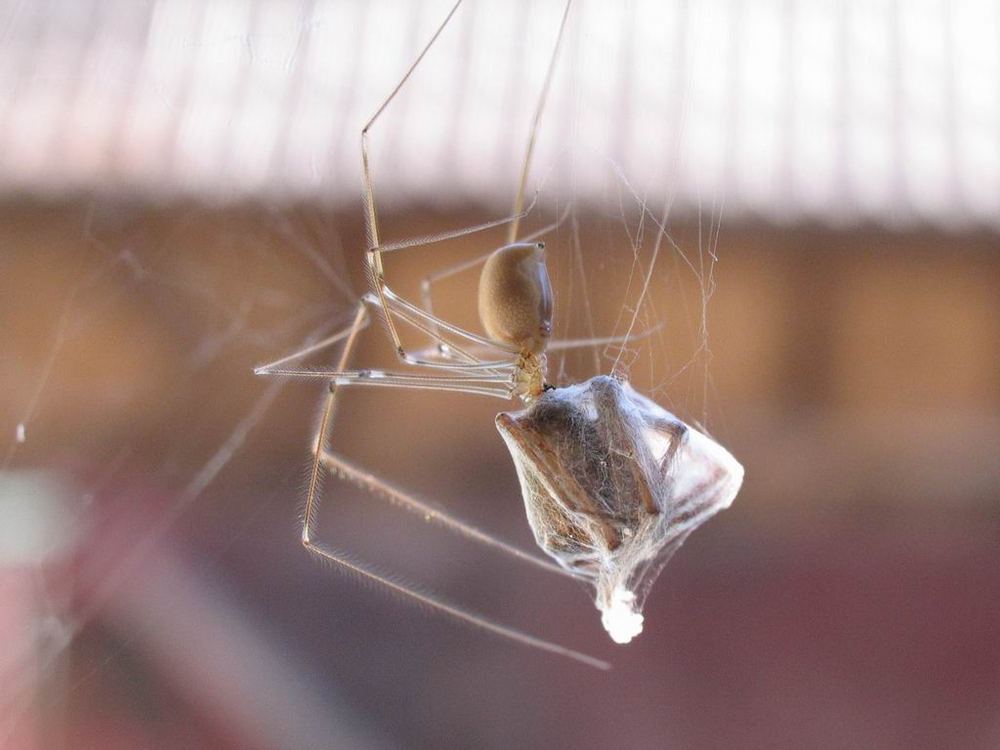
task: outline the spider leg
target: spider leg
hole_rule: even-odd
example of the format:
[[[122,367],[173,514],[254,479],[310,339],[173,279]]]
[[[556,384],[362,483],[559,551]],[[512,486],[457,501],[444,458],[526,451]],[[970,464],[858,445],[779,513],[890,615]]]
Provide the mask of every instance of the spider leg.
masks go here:
[[[510,244],[516,241],[528,177],[536,138],[546,103],[565,29],[572,0],[567,0],[564,10],[541,92],[537,104],[526,148],[517,192],[515,198],[513,213],[515,220],[509,225],[507,242]]]
[[[520,560],[527,561],[548,569],[549,565],[441,511],[426,505],[362,471],[329,450],[328,443],[340,388],[334,381],[326,397],[315,439],[301,537],[303,546],[311,553],[426,606],[458,620],[524,645],[565,657],[598,669],[609,669],[609,664],[588,655],[536,637],[493,621],[488,618],[384,576],[328,547],[315,539],[316,519],[320,498],[320,488],[323,466],[328,467],[376,495],[381,494],[411,510],[421,513],[451,530],[504,552]],[[354,321],[343,337],[346,342],[337,364],[338,369],[344,370],[347,366],[359,333],[365,325],[367,312],[363,304],[358,307]]]
[[[321,558],[341,566],[360,576],[383,586],[395,592],[460,621],[529,647],[552,653],[600,670],[609,670],[611,665],[607,662],[588,655],[530,635],[522,631],[506,626],[447,602],[435,596],[425,594],[379,574],[363,566],[353,562],[321,543],[315,542],[304,536],[303,543],[309,551]]]
[[[260,375],[272,374],[278,371],[288,363],[328,348],[359,332],[368,326],[369,318],[365,314],[363,320],[355,322],[348,326],[317,342],[308,344],[305,348],[296,351],[272,362],[255,367],[254,373]]]
[[[505,219],[432,237],[419,238],[390,246],[380,244],[374,186],[369,154],[369,131],[408,80],[443,31],[460,5],[462,0],[458,0],[435,31],[428,42],[397,84],[361,130],[362,170],[367,231],[369,248],[367,255],[370,283],[382,309],[382,318],[398,356],[405,362],[407,355],[400,337],[388,300],[403,301],[387,287],[381,254],[389,251],[430,244],[441,240],[464,235],[502,225],[510,220]]]
[[[460,348],[443,336],[440,330],[435,328],[437,319],[397,298],[389,298],[395,315],[437,341],[437,345],[405,355],[404,362],[411,365],[433,367],[456,371],[476,370],[493,372],[497,374],[507,373],[517,360],[504,360],[488,361],[480,358],[488,356],[493,345],[487,346],[482,343],[489,340],[476,336],[470,340],[479,343],[471,347]],[[304,348],[283,356],[279,359],[256,367],[255,374],[279,374],[289,376],[333,378],[337,376],[337,371],[284,367],[289,363],[328,348],[344,340],[352,332],[349,326],[319,341],[311,343]],[[549,352],[623,341],[625,337],[604,337],[606,338],[553,340],[546,348]],[[378,307],[377,297],[370,293],[362,297],[362,303]],[[650,335],[662,326],[657,326],[629,337],[633,340]],[[460,329],[444,323],[446,330],[461,333]],[[366,314],[361,329],[369,325],[370,317]],[[389,373],[380,373],[377,377],[385,377]],[[463,363],[455,362],[461,358]],[[359,374],[358,379],[365,377]]]
[[[342,355],[338,367],[333,369],[295,366],[289,364],[304,356],[327,348],[346,339],[345,352],[352,351],[358,333],[366,327],[370,318],[367,308],[368,301],[363,299],[358,304],[354,321],[349,327],[303,349],[272,362],[255,368],[255,374],[325,379],[330,381],[332,389],[338,386],[357,385],[448,391],[491,396],[509,400],[512,394],[511,376],[513,366],[494,362],[436,365],[452,374],[427,375],[416,373],[395,373],[377,369],[344,370],[345,359]]]
[[[467,347],[466,353],[457,353],[451,345],[441,337],[436,316],[433,311],[433,284],[483,265],[496,249],[492,249],[478,256],[425,276],[421,282],[421,300],[428,327],[432,330],[424,332],[438,339],[438,343],[434,346],[412,352],[411,357],[422,364],[453,361],[464,354],[470,355],[474,358],[488,355],[491,349],[497,348],[495,343],[491,341],[485,347],[480,340],[479,346]],[[617,336],[595,337],[572,339],[552,339],[545,348],[547,352],[565,351],[573,349],[625,343],[644,339],[663,328],[666,323],[661,323],[634,334],[625,334]],[[567,206],[556,221],[522,238],[524,242],[534,241],[558,229],[571,214],[572,206]],[[460,335],[469,333],[459,329],[453,332]]]
[[[369,251],[380,255],[437,243],[460,238],[492,229],[509,225],[527,216],[533,209],[537,201],[537,194],[528,205],[520,213],[468,226],[427,235],[420,235],[410,238],[382,243],[374,243],[369,246]]]
[[[368,248],[367,257],[371,285],[382,307],[383,320],[398,356],[405,362],[408,356],[400,336],[388,302],[390,297],[403,302],[387,285],[382,257],[384,253],[425,245],[474,233],[508,224],[508,243],[514,243],[520,220],[534,206],[534,201],[525,209],[524,204],[525,191],[534,146],[565,28],[571,2],[567,0],[551,58],[530,131],[513,211],[510,217],[446,233],[383,245],[380,241],[374,186],[369,149],[369,134],[370,130],[416,69],[449,22],[462,2],[458,0],[395,87],[364,126],[361,133],[362,167]],[[517,353],[504,347],[498,347],[512,354]],[[444,322],[432,318],[439,325]]]
[[[419,387],[422,383],[445,378],[403,373],[389,373],[379,370],[342,371],[338,369],[291,367],[289,363],[328,348],[348,338],[354,328],[349,326],[331,335],[272,362],[256,367],[254,373],[264,375],[279,375],[305,377],[340,378],[346,381],[361,381],[370,380],[369,385],[389,385],[391,381],[399,381],[395,384]],[[516,360],[483,361],[471,355],[433,331],[421,320],[422,312],[416,309],[416,315],[411,314],[410,306],[395,308],[396,303],[393,299],[393,313],[403,321],[441,342],[439,346],[447,346],[464,357],[464,362],[439,362],[406,355],[403,360],[406,364],[438,368],[459,373],[475,372],[468,379],[474,381],[473,385],[482,385],[484,380],[493,383],[509,383],[511,374],[516,364]],[[359,325],[361,329],[368,325],[370,318],[365,305],[378,307],[378,301],[373,294],[367,294],[358,302],[357,314],[363,316]],[[509,388],[502,397],[509,398]],[[447,390],[454,390],[455,382]],[[449,329],[451,324],[444,323]]]
[[[407,389],[447,391],[497,397],[508,401],[512,396],[512,388],[508,379],[500,378],[489,374],[464,376],[430,376],[388,372],[376,369],[344,370],[331,370],[320,368],[301,368],[277,366],[265,366],[255,370],[256,374],[322,379],[330,381],[331,390],[343,386],[359,386],[403,388]]]
[[[365,471],[343,456],[324,449],[321,460],[324,466],[335,474],[376,496],[384,499],[393,505],[401,507],[423,517],[426,521],[436,523],[463,537],[498,550],[521,561],[526,562],[558,575],[572,577],[565,569],[549,561],[530,554],[471,525],[440,509],[433,506]]]
[[[576,348],[616,344],[624,344],[630,341],[641,340],[664,328],[665,323],[661,322],[656,325],[635,334],[625,334],[617,336],[583,338],[577,339],[552,339],[546,347],[546,352],[570,350]]]
[[[573,339],[551,339],[546,348],[547,353],[570,350],[595,346],[625,343],[646,338],[664,327],[664,322],[636,334],[616,336]],[[422,364],[432,362],[436,364],[455,361],[456,357],[451,348],[444,342],[437,345],[413,351],[411,356]],[[475,357],[486,356],[490,353],[485,347],[479,346],[466,347],[466,353]]]
[[[368,254],[370,275],[370,281],[374,290],[373,297],[382,308],[382,319],[400,361],[410,364],[421,364],[434,366],[438,363],[427,360],[421,361],[419,357],[409,352],[403,345],[397,325],[397,318],[401,319],[432,337],[448,348],[455,350],[461,357],[470,362],[477,361],[475,357],[463,351],[461,346],[444,338],[443,332],[507,354],[509,364],[515,363],[518,352],[513,348],[499,343],[451,324],[434,316],[395,293],[386,283],[378,250],[370,250]]]
[[[497,343],[485,337],[464,330],[432,315],[397,295],[389,288],[385,286],[383,298],[387,304],[391,319],[397,318],[420,331],[438,342],[437,346],[451,351],[455,358],[460,358],[467,364],[452,366],[458,370],[468,367],[480,369],[485,365],[501,370],[510,368],[516,365],[518,360],[513,349]],[[487,353],[499,351],[506,355],[506,359],[493,362],[484,362],[466,350],[468,344],[461,347],[452,340],[445,337],[446,333],[466,340],[478,346],[480,350]],[[397,349],[397,357],[406,364],[438,367],[442,366],[439,361],[422,359],[417,352],[411,353]],[[369,293],[363,298],[372,305],[379,305],[383,302],[376,295]]]

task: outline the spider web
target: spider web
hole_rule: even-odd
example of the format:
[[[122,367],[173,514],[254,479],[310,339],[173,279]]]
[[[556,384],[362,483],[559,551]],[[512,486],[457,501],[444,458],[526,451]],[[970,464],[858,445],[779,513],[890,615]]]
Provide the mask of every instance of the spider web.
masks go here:
[[[128,671],[129,654],[163,643],[141,611],[155,611],[141,593],[170,601],[172,576],[186,576],[192,593],[211,583],[226,613],[251,611],[257,623],[279,631],[317,577],[303,579],[294,509],[301,492],[319,386],[254,379],[252,367],[343,326],[363,285],[361,207],[336,208],[264,200],[232,206],[151,206],[103,197],[84,201],[82,207],[32,206],[5,231],[25,248],[3,260],[10,286],[1,303],[12,325],[3,361],[9,390],[4,400],[3,499],[6,517],[17,519],[19,534],[35,540],[8,563],[29,570],[27,636],[16,644],[6,670],[12,701],[3,707],[0,739],[17,738],[33,720],[37,693],[58,693],[88,707],[88,691]],[[635,186],[613,155],[560,140],[566,131],[544,126],[530,186],[538,201],[523,222],[522,235],[554,227],[544,235],[556,296],[556,339],[618,339],[550,354],[550,377],[558,386],[613,371],[689,421],[705,421],[710,400],[708,307],[714,288],[722,204],[707,198],[704,213],[675,218],[669,180]],[[442,444],[418,450],[409,442],[365,436],[392,431],[401,408],[427,421],[444,402],[385,401],[365,395],[342,410],[358,458],[449,508],[459,490],[419,465],[448,452],[445,473],[470,455],[460,442],[473,434],[496,441],[487,415],[496,405],[475,406]],[[415,175],[393,175],[390,165],[409,112],[430,100],[418,79],[394,112],[374,166],[390,239],[465,226],[503,216],[504,206],[413,200]],[[469,244],[449,242],[393,260],[390,272],[405,296],[417,300],[421,275],[468,258]],[[436,290],[435,312],[475,330],[474,272],[449,279]],[[418,567],[431,582],[446,576],[447,552],[428,565],[424,547],[399,545],[397,563]],[[485,526],[502,534],[523,525],[519,503],[484,510]],[[568,163],[602,171],[604,190],[599,196],[577,194],[577,176]],[[357,358],[378,367],[393,360],[372,329]],[[361,538],[374,523],[365,512],[347,510],[336,525]],[[563,61],[553,95],[573,97],[573,65]],[[286,716],[317,715],[308,690],[294,692],[303,705]],[[472,236],[480,251],[503,243],[501,231]],[[199,613],[206,600],[177,595],[177,611]],[[510,196],[517,178],[509,169],[495,179]],[[332,717],[315,731],[333,737]],[[442,43],[437,58],[456,54],[456,48]],[[161,669],[169,656],[153,654],[148,660]],[[266,590],[287,585],[287,596]],[[683,154],[681,136],[670,147]],[[269,619],[267,607],[286,613]]]

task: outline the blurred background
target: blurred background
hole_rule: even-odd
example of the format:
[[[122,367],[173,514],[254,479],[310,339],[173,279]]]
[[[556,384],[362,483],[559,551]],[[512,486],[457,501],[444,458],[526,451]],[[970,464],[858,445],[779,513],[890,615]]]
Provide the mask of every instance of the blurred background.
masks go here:
[[[1000,745],[1000,110],[1000,6],[987,0],[574,2],[539,134],[524,231],[545,229],[561,337],[639,333],[623,347],[590,347],[551,360],[553,381],[569,384],[624,363],[635,386],[727,446],[746,466],[746,484],[731,508],[697,531],[665,570],[646,603],[646,632],[626,648],[608,642],[586,589],[457,539],[334,478],[327,480],[319,535],[331,545],[415,585],[615,665],[607,674],[506,642],[419,609],[314,561],[299,545],[299,517],[323,383],[256,378],[251,371],[346,323],[364,283],[359,133],[451,8],[450,2],[314,0],[0,0],[0,748],[224,748],[543,747],[994,748]],[[384,241],[472,226],[510,214],[522,154],[563,9],[561,2],[467,1],[372,131],[373,166]],[[527,550],[533,547],[512,465],[491,421],[508,404],[481,397],[357,390],[346,395],[335,426],[335,447],[373,473]],[[415,299],[422,279],[504,243],[502,228],[399,253],[386,267],[395,289]],[[435,312],[476,328],[474,271],[435,285]],[[362,335],[355,366],[394,366],[378,326]]]

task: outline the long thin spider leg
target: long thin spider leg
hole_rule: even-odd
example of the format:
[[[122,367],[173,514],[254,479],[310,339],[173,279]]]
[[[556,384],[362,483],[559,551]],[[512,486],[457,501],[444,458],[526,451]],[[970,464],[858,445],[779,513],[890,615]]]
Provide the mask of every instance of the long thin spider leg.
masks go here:
[[[572,339],[552,339],[546,347],[546,352],[563,351],[600,345],[622,344],[643,339],[662,329],[666,324],[662,322],[656,325],[635,334],[603,337]],[[442,351],[440,345],[414,351],[411,356],[422,361],[430,361],[437,356],[442,364],[453,360],[449,350]],[[484,347],[467,347],[467,353],[474,357],[485,356],[489,353]]]
[[[445,28],[460,5],[458,0],[401,79],[365,125],[361,131],[362,167],[367,235],[369,250],[367,254],[370,282],[382,305],[384,322],[396,350],[401,357],[405,357],[405,349],[387,303],[390,290],[386,282],[382,257],[383,253],[459,237],[507,224],[509,241],[513,243],[522,216],[532,208],[524,209],[525,188],[535,140],[550,86],[570,7],[568,0],[561,21],[557,38],[531,128],[513,213],[511,217],[443,234],[395,243],[382,245],[380,239],[369,148],[369,131],[411,76]]]
[[[536,194],[530,203],[519,213],[469,226],[426,235],[421,235],[403,240],[393,241],[370,246],[368,250],[382,254],[390,253],[460,238],[508,225],[523,218],[530,214],[537,202],[538,198]]]
[[[531,635],[511,627],[500,624],[488,618],[447,602],[439,597],[423,593],[377,573],[351,561],[342,555],[320,543],[310,541],[304,543],[311,552],[431,609],[445,614],[455,619],[520,644],[567,658],[590,667],[602,670],[609,670],[612,666],[607,662],[583,653]]]
[[[407,322],[458,351],[465,357],[466,363],[447,363],[424,361],[419,358],[404,359],[407,364],[420,365],[448,370],[454,372],[477,371],[494,376],[496,382],[507,382],[510,377],[510,372],[516,364],[516,360],[482,361],[458,348],[457,346],[434,334],[424,325],[418,321],[411,320],[404,312],[392,311]],[[289,367],[288,364],[309,355],[326,349],[344,340],[351,332],[351,327],[347,327],[319,341],[279,359],[255,368],[255,374],[330,378],[345,374],[338,371],[319,368]],[[378,306],[378,299],[369,293],[362,298],[361,304]],[[380,371],[375,371],[374,377],[386,377],[391,374]],[[369,317],[366,313],[362,324],[362,328],[368,325]],[[371,377],[373,371],[357,371]],[[355,375],[360,378],[365,375]]]
[[[497,350],[514,354],[518,352],[514,347],[500,343],[481,335],[473,333],[430,315],[420,308],[397,294],[387,286],[384,289],[384,296],[390,309],[394,311],[404,311],[415,317],[438,326],[443,330],[453,335],[458,336],[481,345],[491,347]]]
[[[406,314],[427,323],[428,327],[424,332],[434,338],[441,338],[441,331],[511,355],[518,353],[514,348],[466,330],[433,316],[397,294],[382,281],[372,280],[377,286],[375,296],[383,311],[383,320],[394,345],[398,357],[404,362],[415,364],[402,343],[394,318],[394,313],[402,318]],[[456,344],[444,341],[444,342],[456,349]],[[432,332],[437,328],[437,333]]]
[[[304,348],[284,356],[277,360],[255,367],[254,373],[260,375],[272,374],[276,370],[290,362],[297,360],[309,355],[326,349],[352,335],[354,331],[354,325],[352,324],[317,342],[310,344]],[[368,325],[369,319],[365,314],[363,321],[359,324],[362,330]]]
[[[383,319],[397,352],[403,353],[404,349],[393,319],[386,302],[384,271],[381,254],[377,249],[380,244],[373,178],[370,163],[368,140],[369,131],[416,69],[445,28],[461,4],[461,0],[458,0],[435,31],[428,42],[397,84],[361,130],[362,172],[364,187],[364,201],[366,212],[366,226],[369,251],[367,255],[369,267],[370,283],[377,294],[383,310]]]
[[[421,280],[421,301],[424,309],[430,316],[434,316],[433,305],[433,283],[448,278],[461,272],[475,268],[485,263],[488,258],[495,252],[495,248],[476,257],[447,268],[437,273],[426,276]],[[449,357],[450,352],[439,345],[437,349],[442,356]]]
[[[470,369],[483,369],[505,371],[516,367],[518,360],[512,352],[488,340],[433,317],[406,301],[392,294],[388,299],[391,314],[438,342],[438,349],[450,351],[457,358],[463,359],[463,363],[456,363],[453,358],[447,366],[438,360],[423,359],[415,352],[397,351],[398,358],[406,364],[439,368],[444,367],[458,371]],[[508,355],[506,359],[496,360],[481,359],[473,355],[467,345],[461,346],[445,337],[445,333],[463,337],[475,342],[485,355],[496,356],[497,349]]]
[[[315,367],[290,366],[289,363],[309,354],[319,351],[347,338],[352,338],[368,323],[368,314],[365,305],[371,301],[364,299],[358,305],[358,325],[343,330],[301,350],[270,363],[255,368],[255,374],[327,379],[338,385],[361,385],[455,391],[495,396],[506,399],[510,399],[512,376],[516,363],[512,361],[482,362],[475,360],[469,363],[437,363],[406,360],[410,364],[430,366],[448,371],[450,375],[441,374],[427,375],[416,373],[398,373],[375,369],[344,370]]]
[[[290,363],[310,354],[323,350],[346,339],[348,347],[353,348],[357,336],[368,324],[370,318],[366,305],[372,304],[370,300],[363,299],[358,302],[353,324],[305,348],[267,364],[255,368],[255,374],[324,379],[338,385],[361,385],[458,392],[496,397],[507,400],[511,397],[511,375],[509,370],[496,369],[496,363],[486,363],[466,365],[454,364],[446,368],[453,372],[458,371],[458,375],[427,375],[412,373],[394,373],[376,369],[346,370],[341,367],[333,368],[291,366]]]
[[[509,378],[511,371],[517,368],[519,362],[514,349],[463,329],[433,316],[398,295],[386,286],[382,286],[380,296],[370,293],[366,294],[363,299],[367,303],[381,307],[383,321],[393,341],[398,344],[400,340],[396,323],[397,318],[437,341],[439,350],[450,349],[463,363],[447,363],[413,354],[400,345],[395,348],[396,357],[404,364],[444,369],[460,372],[467,370],[481,370],[499,377]],[[465,339],[492,350],[507,354],[509,358],[498,360],[481,360],[466,350],[467,345],[459,346],[455,341],[445,338],[445,334]]]
[[[610,669],[608,663],[585,654],[533,636],[516,629],[495,622],[483,616],[466,610],[432,595],[423,593],[379,574],[316,541],[314,537],[319,500],[319,491],[323,465],[331,454],[327,445],[340,388],[337,384],[332,384],[324,404],[313,447],[313,456],[305,506],[301,538],[303,546],[311,553],[338,565],[430,608],[448,615],[456,619],[515,642],[564,657],[598,669]],[[365,305],[359,305],[354,321],[346,337],[346,343],[338,361],[338,369],[347,368],[359,333],[367,316]]]
[[[479,256],[459,263],[426,276],[422,281],[422,286],[427,286],[461,272],[469,270],[483,264],[496,249],[495,248]],[[521,242],[530,242],[540,238],[559,228],[570,214],[572,206],[567,206],[556,221],[522,238]]]
[[[322,455],[323,464],[336,474],[375,495],[385,499],[392,504],[414,512],[430,522],[436,523],[464,537],[496,549],[521,561],[526,562],[562,576],[573,577],[571,573],[556,564],[528,553],[501,540],[463,521],[440,509],[426,503],[360,468],[341,455],[326,451]]]
[[[517,216],[522,213],[524,198],[535,142],[546,103],[561,45],[572,0],[567,0],[541,92],[537,104],[527,144],[512,215]],[[510,224],[508,231],[508,244],[516,241],[519,224],[519,218]]]
[[[330,380],[333,386],[363,386],[445,391],[491,396],[506,400],[512,398],[512,389],[508,379],[502,379],[489,375],[472,375],[455,377],[414,375],[387,372],[373,369],[351,370],[330,370],[320,369],[275,367],[264,371],[258,370],[258,374]]]
[[[472,377],[449,378],[445,377],[415,377],[382,373],[378,371],[346,371],[338,374],[331,379],[336,386],[358,386],[381,387],[444,391],[496,397],[503,400],[510,400],[512,396],[512,389],[506,381]]]
[[[546,348],[548,352],[565,350],[601,345],[623,344],[628,342],[644,339],[665,327],[665,322],[661,322],[636,334],[625,334],[616,336],[574,339],[557,339],[550,341]]]

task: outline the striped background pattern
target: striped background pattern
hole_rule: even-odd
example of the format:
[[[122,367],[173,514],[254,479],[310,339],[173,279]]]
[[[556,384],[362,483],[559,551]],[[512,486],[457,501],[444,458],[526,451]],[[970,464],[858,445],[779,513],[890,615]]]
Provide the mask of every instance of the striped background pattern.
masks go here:
[[[818,221],[838,225],[1000,226],[1000,4],[986,0],[642,0],[618,4],[583,0],[573,8],[539,147],[536,175],[571,175],[547,183],[554,192],[570,185],[576,197],[600,199],[610,171],[626,175],[636,191],[652,198],[669,196],[680,211],[724,200],[726,214],[782,222]],[[374,0],[0,0],[0,194],[54,196],[84,192],[138,195],[153,200],[317,199],[336,205],[356,200],[360,190],[359,130],[450,8],[450,0]],[[562,3],[472,0],[458,12],[417,75],[373,131],[376,174],[384,176],[386,195],[399,200],[509,200],[530,116],[558,25]]]

